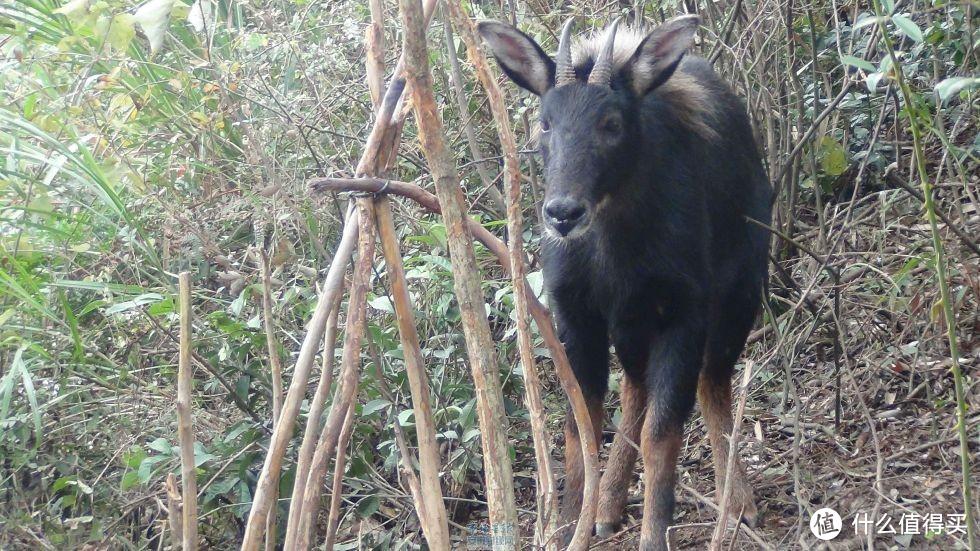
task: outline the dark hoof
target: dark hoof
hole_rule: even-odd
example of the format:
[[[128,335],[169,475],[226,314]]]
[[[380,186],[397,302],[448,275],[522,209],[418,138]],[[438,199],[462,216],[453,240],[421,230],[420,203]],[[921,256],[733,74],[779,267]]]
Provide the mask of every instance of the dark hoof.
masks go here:
[[[621,524],[619,523],[600,522],[595,524],[595,532],[597,537],[601,539],[609,538],[619,532]]]
[[[752,529],[758,528],[758,513],[754,510],[746,513],[741,517],[741,523],[747,526]]]

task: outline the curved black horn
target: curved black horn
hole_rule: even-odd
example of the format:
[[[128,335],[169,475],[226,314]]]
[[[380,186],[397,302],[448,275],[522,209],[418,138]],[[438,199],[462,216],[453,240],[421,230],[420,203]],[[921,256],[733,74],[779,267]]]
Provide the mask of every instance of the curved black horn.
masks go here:
[[[572,67],[570,36],[573,23],[573,18],[569,18],[562,30],[556,60],[556,87],[570,83],[575,80],[575,73],[573,65]]]
[[[595,61],[594,66],[588,79],[588,83],[604,86],[609,86],[613,70],[613,57],[614,45],[617,29],[622,17],[619,17],[612,23],[607,32],[606,39],[600,52]]]

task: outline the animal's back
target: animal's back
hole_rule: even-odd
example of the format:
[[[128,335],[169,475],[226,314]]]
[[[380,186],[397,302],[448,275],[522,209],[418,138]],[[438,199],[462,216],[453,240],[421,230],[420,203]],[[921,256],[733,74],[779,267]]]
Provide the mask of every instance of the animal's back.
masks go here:
[[[710,233],[708,247],[715,283],[723,294],[730,285],[744,285],[746,279],[755,280],[760,288],[766,272],[768,231],[748,221],[749,217],[768,226],[771,212],[771,189],[751,127],[744,103],[715,72],[708,61],[695,56],[686,56],[672,79],[692,82],[707,92],[708,112],[702,120],[714,131],[698,140],[704,144],[704,149],[692,166],[691,179],[688,185],[702,186]],[[683,93],[687,87],[682,85],[675,93]]]

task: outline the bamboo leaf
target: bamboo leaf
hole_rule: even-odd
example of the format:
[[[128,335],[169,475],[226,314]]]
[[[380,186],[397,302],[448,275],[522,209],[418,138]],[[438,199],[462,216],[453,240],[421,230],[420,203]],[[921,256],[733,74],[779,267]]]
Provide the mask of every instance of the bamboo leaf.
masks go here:
[[[951,77],[944,80],[935,85],[935,90],[943,102],[956,95],[963,90],[971,90],[980,87],[980,77]]]
[[[874,65],[868,61],[851,55],[841,55],[841,63],[846,66],[851,66],[859,68],[872,73],[875,69]]]
[[[158,51],[162,45],[169,25],[169,19],[174,4],[174,0],[151,0],[137,9],[133,16],[135,22],[139,24],[149,41],[152,53]]]
[[[892,16],[892,19],[898,29],[904,34],[913,40],[917,42],[923,41],[923,35],[917,24],[904,15],[897,14]]]
[[[124,13],[116,15],[112,18],[107,36],[107,40],[114,49],[124,52],[128,50],[130,44],[135,36],[135,30],[133,16],[129,14]]]

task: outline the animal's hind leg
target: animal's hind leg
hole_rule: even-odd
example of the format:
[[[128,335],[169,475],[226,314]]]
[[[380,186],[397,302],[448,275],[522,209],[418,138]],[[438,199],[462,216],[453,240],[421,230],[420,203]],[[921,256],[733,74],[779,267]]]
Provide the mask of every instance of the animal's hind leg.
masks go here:
[[[707,429],[711,446],[714,466],[716,486],[716,499],[721,500],[725,486],[731,434],[733,426],[731,388],[731,380],[729,376],[705,368],[700,376],[698,388],[698,400]],[[729,511],[742,515],[742,521],[751,526],[755,525],[757,518],[757,511],[751,488],[741,461],[736,454],[732,475],[732,489],[729,502]]]
[[[623,380],[621,391],[621,404],[623,415],[610,452],[606,468],[601,480],[596,527],[596,534],[600,537],[608,537],[615,533],[621,526],[628,497],[628,493],[638,453],[638,447],[646,409],[647,393],[643,380],[627,373]]]
[[[721,499],[725,483],[730,445],[730,437],[733,427],[732,404],[732,376],[735,364],[744,347],[747,336],[752,326],[761,296],[751,284],[747,283],[731,294],[725,303],[727,307],[720,312],[709,336],[703,365],[698,386],[698,399],[711,445],[716,484],[716,499]],[[728,511],[742,512],[742,521],[753,527],[757,520],[757,510],[742,462],[736,455],[732,475],[732,488]]]

